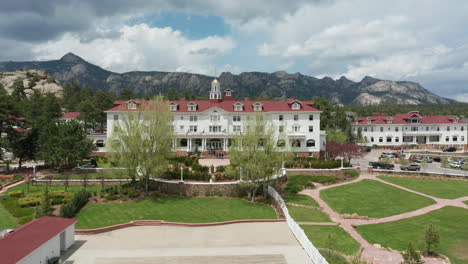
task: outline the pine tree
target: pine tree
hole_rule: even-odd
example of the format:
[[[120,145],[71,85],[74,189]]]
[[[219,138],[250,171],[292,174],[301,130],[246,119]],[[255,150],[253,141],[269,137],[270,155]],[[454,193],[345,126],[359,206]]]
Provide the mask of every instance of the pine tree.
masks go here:
[[[408,243],[408,247],[407,250],[402,253],[402,256],[404,260],[402,263],[403,264],[421,264],[425,262],[421,259],[421,255],[416,250],[414,247],[412,242],[411,241]]]
[[[438,246],[440,242],[440,238],[439,231],[431,224],[426,228],[425,233],[425,238],[426,250],[428,254],[432,254],[433,252],[430,250]]]

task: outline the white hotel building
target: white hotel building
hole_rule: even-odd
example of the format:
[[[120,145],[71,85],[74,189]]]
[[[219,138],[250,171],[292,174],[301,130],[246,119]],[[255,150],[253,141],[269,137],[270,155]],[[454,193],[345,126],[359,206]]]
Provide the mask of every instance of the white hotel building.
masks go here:
[[[467,138],[468,124],[455,116],[445,116],[431,115],[423,116],[415,111],[404,114],[397,114],[392,116],[388,116],[377,114],[367,117],[358,117],[356,121],[352,123],[353,132],[357,135],[360,129],[364,141],[363,145],[370,146],[376,145],[379,146],[396,146],[417,144],[422,145],[428,145],[434,147],[446,147],[467,148]]]
[[[319,156],[320,151],[325,149],[325,132],[320,130],[320,111],[313,107],[313,103],[309,101],[300,101],[293,99],[282,101],[258,101],[246,99],[240,101],[234,99],[234,93],[231,89],[227,89],[222,92],[220,82],[216,79],[211,83],[210,100],[187,100],[183,99],[169,102],[170,109],[174,116],[173,124],[175,133],[174,150],[181,154],[192,152],[197,149],[202,152],[217,151],[228,151],[232,138],[242,133],[247,121],[247,116],[255,114],[263,114],[274,128],[276,139],[281,135],[284,140],[278,140],[278,146],[284,146],[284,150],[293,150],[302,156]],[[128,112],[136,109],[144,102],[140,100],[131,100],[129,101],[116,101],[114,107],[106,111],[107,115],[107,140],[111,137],[116,122],[125,118]]]

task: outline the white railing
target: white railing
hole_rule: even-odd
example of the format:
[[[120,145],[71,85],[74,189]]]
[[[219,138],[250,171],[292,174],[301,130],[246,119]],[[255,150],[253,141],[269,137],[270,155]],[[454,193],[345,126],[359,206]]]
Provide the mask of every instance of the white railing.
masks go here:
[[[304,231],[295,221],[289,214],[287,207],[284,201],[280,195],[276,191],[272,186],[268,186],[268,194],[277,202],[286,218],[287,223],[290,229],[296,238],[309,256],[312,263],[315,264],[329,264],[326,260],[312,243],[307,236]]]

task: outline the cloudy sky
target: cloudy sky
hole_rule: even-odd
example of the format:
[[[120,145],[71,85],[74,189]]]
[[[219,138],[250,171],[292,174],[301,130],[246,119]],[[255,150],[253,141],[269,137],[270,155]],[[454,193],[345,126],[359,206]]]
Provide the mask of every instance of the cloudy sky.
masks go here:
[[[245,71],[278,71],[297,72],[318,77],[329,76],[336,78],[343,75],[357,81],[368,75],[384,79],[417,81],[436,94],[468,102],[468,0],[234,0],[67,0],[0,0],[0,61],[41,60],[57,59],[68,52],[72,52],[106,69],[118,72],[137,70],[183,71],[213,75],[226,71],[237,73]]]

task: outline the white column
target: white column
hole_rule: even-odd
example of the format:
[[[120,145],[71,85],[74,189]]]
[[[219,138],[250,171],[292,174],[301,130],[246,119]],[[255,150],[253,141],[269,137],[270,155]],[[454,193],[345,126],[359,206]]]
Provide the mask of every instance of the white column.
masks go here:
[[[201,146],[202,151],[206,151],[206,138],[202,138],[202,148]]]
[[[190,151],[190,138],[187,138],[187,152]]]

